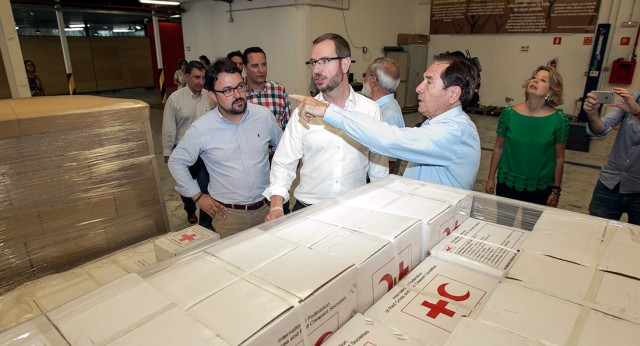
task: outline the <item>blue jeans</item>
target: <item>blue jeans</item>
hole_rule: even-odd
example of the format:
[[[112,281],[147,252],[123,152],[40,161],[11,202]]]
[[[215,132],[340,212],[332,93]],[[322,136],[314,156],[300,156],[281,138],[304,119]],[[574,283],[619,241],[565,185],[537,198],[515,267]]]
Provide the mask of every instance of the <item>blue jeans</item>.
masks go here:
[[[623,213],[627,213],[629,223],[640,225],[640,193],[621,194],[619,191],[620,186],[619,182],[613,189],[610,189],[600,181],[598,180],[593,192],[592,199],[589,206],[589,214],[591,215],[614,220],[619,220]]]

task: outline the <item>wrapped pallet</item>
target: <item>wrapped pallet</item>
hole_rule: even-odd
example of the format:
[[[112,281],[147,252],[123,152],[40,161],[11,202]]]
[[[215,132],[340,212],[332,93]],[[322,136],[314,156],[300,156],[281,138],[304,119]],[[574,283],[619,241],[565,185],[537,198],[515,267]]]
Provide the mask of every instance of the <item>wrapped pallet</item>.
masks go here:
[[[58,96],[54,97],[0,100],[0,255],[0,293],[29,280],[68,268],[167,231],[169,227],[155,159],[149,121],[149,107],[145,102],[90,96]]]

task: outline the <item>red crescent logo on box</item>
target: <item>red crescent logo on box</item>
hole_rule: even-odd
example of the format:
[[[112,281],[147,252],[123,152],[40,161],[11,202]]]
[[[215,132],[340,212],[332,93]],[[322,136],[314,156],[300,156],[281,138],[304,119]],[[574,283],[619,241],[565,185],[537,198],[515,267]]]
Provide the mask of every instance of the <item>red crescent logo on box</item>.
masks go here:
[[[314,345],[317,346],[321,345],[325,340],[326,339],[333,333],[331,332],[326,332],[320,336]]]

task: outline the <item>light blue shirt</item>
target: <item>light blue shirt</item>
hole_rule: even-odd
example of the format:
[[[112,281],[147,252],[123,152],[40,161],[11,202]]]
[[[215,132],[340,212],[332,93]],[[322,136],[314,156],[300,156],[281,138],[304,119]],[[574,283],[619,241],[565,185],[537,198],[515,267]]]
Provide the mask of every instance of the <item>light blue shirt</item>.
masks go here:
[[[176,189],[183,196],[191,197],[200,192],[197,181],[193,179],[188,169],[201,156],[209,173],[210,179],[208,190],[211,196],[218,201],[228,204],[250,204],[263,200],[262,192],[269,186],[269,143],[275,148],[280,140],[282,132],[270,110],[261,106],[247,103],[247,108],[239,123],[235,124],[224,118],[217,108],[199,118],[190,127],[169,158],[168,166],[177,184]]]
[[[345,112],[335,105],[330,105],[325,114],[324,120],[366,146],[372,151],[384,155],[410,161],[403,175],[409,178],[471,190],[475,181],[479,167],[480,159],[480,139],[475,125],[460,106],[454,108],[431,119],[425,121],[420,128],[399,128],[385,123],[372,121],[368,117],[351,112]]]
[[[388,94],[375,101],[380,107],[383,119],[383,121],[389,124],[400,128],[404,128],[405,124],[401,109],[398,103],[393,94]],[[389,161],[394,161],[397,159],[389,157]]]
[[[375,101],[380,107],[382,113],[383,121],[391,125],[401,128],[405,127],[405,124],[401,109],[398,103],[393,94],[388,94]]]

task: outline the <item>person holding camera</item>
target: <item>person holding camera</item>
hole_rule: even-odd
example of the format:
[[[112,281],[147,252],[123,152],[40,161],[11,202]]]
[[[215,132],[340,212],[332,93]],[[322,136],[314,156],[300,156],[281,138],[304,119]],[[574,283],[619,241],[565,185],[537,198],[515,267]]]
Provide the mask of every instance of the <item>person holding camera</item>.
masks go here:
[[[498,120],[497,135],[485,189],[486,193],[552,207],[557,207],[561,193],[561,184],[563,176],[565,149],[569,131],[569,121],[563,110],[556,107],[563,103],[563,79],[553,67],[539,66],[522,86],[525,90],[525,102],[505,109]],[[513,224],[517,210],[504,210],[509,207],[499,203],[498,208],[498,223],[509,226]],[[538,212],[524,208],[522,228],[532,227],[536,220]]]
[[[583,108],[588,118],[587,134],[593,137],[604,136],[616,126],[620,126],[606,163],[602,168],[597,182],[595,186],[589,208],[590,215],[611,219],[619,220],[623,213],[627,213],[629,223],[640,224],[640,153],[638,149],[640,129],[640,94],[636,93],[632,94],[624,88],[613,88],[614,94],[622,98],[622,103],[611,103],[612,109],[604,117],[600,118],[598,112],[601,103],[596,92],[588,93],[583,103]]]

